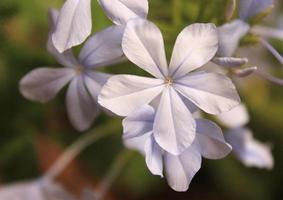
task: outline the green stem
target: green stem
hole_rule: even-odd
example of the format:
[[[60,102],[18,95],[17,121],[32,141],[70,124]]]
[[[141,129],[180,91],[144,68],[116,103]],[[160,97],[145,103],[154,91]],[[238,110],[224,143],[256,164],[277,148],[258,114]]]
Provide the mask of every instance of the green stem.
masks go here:
[[[110,123],[106,124],[87,133],[82,136],[64,151],[62,154],[46,173],[44,177],[49,179],[53,179],[57,177],[66,167],[69,163],[73,160],[86,148],[92,144],[100,139],[105,137],[113,133],[115,133],[115,129],[117,129],[117,126],[113,125],[113,121],[110,121]]]
[[[98,188],[95,193],[96,197],[95,200],[100,200],[104,199],[105,196],[111,186],[120,174],[121,172],[132,156],[133,154],[133,152],[128,150],[124,150],[120,152],[110,168],[108,172],[102,180],[99,185]]]

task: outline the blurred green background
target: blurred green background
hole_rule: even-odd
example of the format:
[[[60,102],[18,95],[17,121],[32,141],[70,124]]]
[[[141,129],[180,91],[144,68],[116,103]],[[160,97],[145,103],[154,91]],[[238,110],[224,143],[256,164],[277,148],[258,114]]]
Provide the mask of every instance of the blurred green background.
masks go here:
[[[47,12],[50,7],[58,8],[63,4],[63,0],[0,0],[0,7],[0,156],[0,183],[8,183],[36,178],[42,174],[43,169],[42,162],[50,156],[38,152],[39,137],[47,138],[60,147],[66,147],[82,134],[75,131],[68,121],[65,110],[65,91],[61,91],[59,95],[52,101],[44,105],[25,100],[20,94],[18,88],[19,80],[28,72],[36,67],[45,66],[61,67],[47,52],[45,47],[48,33],[48,21]],[[282,199],[283,165],[283,88],[254,77],[250,77],[247,86],[239,90],[242,98],[248,106],[251,116],[249,127],[253,130],[254,136],[260,140],[272,143],[275,162],[275,168],[270,171],[246,168],[231,155],[225,159],[216,161],[204,159],[202,168],[193,180],[187,193],[176,193],[169,188],[165,180],[150,174],[141,155],[136,153],[113,186],[111,191],[113,199],[130,200],[155,199],[203,199],[218,200],[223,199],[276,200]],[[150,10],[149,19],[158,24],[164,35],[168,55],[170,55],[176,36],[186,25],[196,22],[212,22],[218,25],[224,24],[226,0],[150,0]],[[115,156],[123,149],[121,139],[121,129],[120,120],[102,114],[93,125],[93,130],[106,124],[116,127],[115,133],[93,145],[81,154],[78,160],[88,174],[96,183],[107,170]],[[95,0],[92,0],[92,7],[94,32],[106,27],[111,24]],[[104,70],[112,73],[122,73],[143,74],[142,70],[127,62],[110,67]],[[279,76],[283,76],[282,67],[267,52],[263,52],[264,57],[268,62],[270,70]],[[264,22],[276,26],[276,17]],[[283,48],[283,44],[276,41],[272,41],[279,50]],[[277,3],[276,10],[280,15],[283,11]],[[79,52],[80,47],[76,47],[74,51]],[[106,132],[108,127],[101,130]]]

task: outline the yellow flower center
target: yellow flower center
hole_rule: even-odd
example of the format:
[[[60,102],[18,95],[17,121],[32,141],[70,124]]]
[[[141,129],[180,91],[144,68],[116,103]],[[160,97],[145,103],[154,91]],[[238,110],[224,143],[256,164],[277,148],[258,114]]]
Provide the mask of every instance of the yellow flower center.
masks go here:
[[[166,77],[164,81],[164,82],[167,86],[171,86],[173,83],[173,79],[170,77]]]
[[[84,67],[80,65],[79,65],[77,66],[76,66],[75,70],[77,75],[78,73],[78,75],[82,73],[84,71]]]

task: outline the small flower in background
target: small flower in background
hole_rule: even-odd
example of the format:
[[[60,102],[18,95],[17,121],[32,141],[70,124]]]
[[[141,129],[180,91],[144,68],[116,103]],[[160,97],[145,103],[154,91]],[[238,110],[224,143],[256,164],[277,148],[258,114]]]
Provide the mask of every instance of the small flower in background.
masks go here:
[[[125,31],[122,43],[123,50],[128,59],[147,72],[156,78],[148,78],[131,75],[117,75],[110,78],[103,88],[99,97],[99,103],[106,108],[118,115],[123,116],[127,116],[140,106],[149,103],[155,104],[156,114],[154,121],[153,130],[155,140],[162,148],[174,155],[179,155],[191,145],[195,138],[196,124],[191,113],[196,109],[191,107],[194,104],[206,112],[212,114],[218,114],[222,112],[227,111],[239,104],[240,100],[236,90],[230,79],[223,75],[214,73],[198,72],[191,72],[205,64],[214,57],[217,50],[218,38],[216,29],[213,24],[194,24],[185,28],[179,35],[176,42],[170,64],[168,69],[164,48],[162,35],[159,29],[152,23],[148,21],[140,19],[128,21]]]
[[[70,82],[66,98],[67,109],[69,118],[72,124],[77,130],[82,131],[88,129],[91,125],[98,112],[97,97],[102,86],[111,75],[100,72],[96,72],[93,70],[103,66],[111,65],[116,62],[124,56],[121,50],[121,37],[123,29],[113,26],[99,32],[88,40],[80,52],[79,59],[75,58],[71,50],[68,50],[61,54],[55,49],[50,38],[48,40],[48,50],[55,57],[57,61],[65,67],[60,69],[46,67],[33,70],[22,79],[20,83],[20,91],[27,99],[44,103],[54,98],[59,91],[69,82]],[[54,25],[58,15],[58,11],[52,9],[50,12],[53,26]],[[54,29],[52,25],[51,30],[51,36]]]
[[[67,50],[74,46],[78,45],[84,42],[91,33],[92,26],[91,11],[91,0],[66,0],[63,6],[60,11],[57,19],[55,25],[54,31],[52,34],[52,40],[55,47],[60,53],[62,53]],[[99,3],[104,10],[105,10],[106,14],[113,23],[117,25],[125,25],[127,21],[133,18],[146,18],[148,13],[148,1],[146,0],[133,1],[105,0],[98,0]]]
[[[17,183],[10,185],[4,186],[0,188],[0,200],[53,200],[75,200],[76,198],[63,189],[63,187],[58,184],[53,182],[53,181],[45,179],[40,179],[33,181],[29,182]]]
[[[161,176],[162,178],[165,172],[168,183],[173,190],[180,191],[185,191],[188,189],[189,185],[195,174],[199,171],[201,164],[202,156],[209,159],[221,159],[231,152],[231,146],[225,142],[221,129],[214,123],[208,120],[202,119],[196,119],[196,136],[192,144],[184,151],[179,155],[174,155],[159,146],[156,140],[155,140],[153,131],[155,116],[156,115],[155,110],[150,106],[146,105],[138,108],[135,112],[131,114],[123,120],[124,133],[123,137],[124,143],[128,148],[135,149],[141,152],[145,157],[148,168],[152,174]]]
[[[231,144],[233,148],[233,152],[236,156],[245,166],[250,167],[254,167],[270,169],[273,168],[273,155],[272,157],[270,146],[262,143],[254,139],[251,130],[245,127],[249,121],[249,116],[246,107],[242,104],[229,111],[228,113],[223,113],[218,116],[217,117],[220,122],[229,129],[225,135],[226,140]]]

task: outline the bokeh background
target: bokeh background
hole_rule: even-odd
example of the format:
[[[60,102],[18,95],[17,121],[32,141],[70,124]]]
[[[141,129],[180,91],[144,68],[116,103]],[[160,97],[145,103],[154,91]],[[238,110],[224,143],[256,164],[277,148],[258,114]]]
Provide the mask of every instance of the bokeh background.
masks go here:
[[[53,100],[45,105],[28,101],[21,96],[18,89],[19,80],[28,72],[36,67],[45,66],[61,67],[46,51],[46,43],[48,31],[48,21],[47,12],[50,7],[59,8],[64,0],[0,0],[0,165],[0,181],[3,185],[19,181],[35,179],[44,173],[65,147],[85,133],[77,133],[71,126],[66,115],[65,104],[65,89]],[[282,200],[283,165],[283,88],[267,82],[251,75],[247,80],[240,79],[234,81],[242,83],[239,91],[250,112],[251,120],[249,126],[253,131],[255,137],[261,141],[270,142],[275,160],[275,167],[270,171],[244,167],[232,154],[223,160],[204,160],[202,167],[191,183],[189,191],[185,193],[176,193],[168,187],[165,180],[150,174],[141,155],[136,152],[112,187],[108,198],[122,200],[165,199],[218,200],[223,199],[275,200]],[[86,149],[66,170],[59,179],[67,188],[75,193],[80,191],[84,185],[95,186],[107,171],[115,158],[122,149],[120,119],[101,114],[90,131],[112,131],[113,134]],[[149,19],[158,24],[164,35],[168,55],[170,55],[176,36],[185,26],[195,22],[212,22],[218,25],[224,24],[225,7],[228,0],[150,0],[150,10]],[[279,77],[283,77],[283,68],[268,52],[256,45],[246,46],[238,52],[247,56],[260,67],[264,67]],[[111,24],[95,0],[92,2],[93,24],[93,33]],[[142,70],[126,62],[103,70],[114,74],[120,73],[143,74]],[[282,2],[277,1],[273,14],[261,23],[273,26],[278,26],[280,16],[283,12]],[[271,41],[282,54],[283,50],[283,42]],[[76,47],[74,51],[79,52],[80,47]]]

